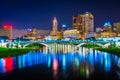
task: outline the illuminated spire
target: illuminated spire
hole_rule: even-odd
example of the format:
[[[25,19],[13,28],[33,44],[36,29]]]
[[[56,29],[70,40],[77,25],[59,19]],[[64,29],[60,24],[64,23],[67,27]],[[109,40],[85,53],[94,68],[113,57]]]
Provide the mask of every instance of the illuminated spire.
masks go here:
[[[57,30],[58,23],[56,17],[54,17],[53,22],[53,24],[51,34],[52,36],[56,36],[58,32],[58,28]]]
[[[56,17],[54,17],[53,22],[53,26],[56,26],[57,28],[58,25]]]

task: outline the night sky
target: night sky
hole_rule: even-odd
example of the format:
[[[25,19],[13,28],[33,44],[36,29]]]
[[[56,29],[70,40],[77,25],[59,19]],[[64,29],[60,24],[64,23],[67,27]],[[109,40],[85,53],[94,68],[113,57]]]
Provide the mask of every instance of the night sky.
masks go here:
[[[30,28],[34,26],[38,29],[43,29],[50,30],[52,27],[52,21],[54,16],[56,16],[57,20],[58,20],[59,28],[63,25],[61,24],[65,24],[67,28],[72,28],[72,17],[73,15],[77,15],[79,13],[91,12],[94,16],[95,20],[95,27],[101,27],[104,23],[106,21],[110,21],[111,23],[120,21],[120,0],[0,0],[0,26],[4,25],[5,24],[12,24],[13,26],[13,28],[20,29],[25,29]]]

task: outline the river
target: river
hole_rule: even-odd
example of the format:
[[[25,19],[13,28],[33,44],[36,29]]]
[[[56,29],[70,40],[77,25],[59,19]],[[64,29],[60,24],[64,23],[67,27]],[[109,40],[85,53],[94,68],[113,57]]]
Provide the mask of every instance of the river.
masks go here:
[[[120,59],[118,56],[114,55],[108,53],[86,48],[79,47],[79,49],[74,50],[72,46],[67,45],[67,46],[63,48],[63,46],[60,47],[54,50],[47,50],[46,46],[45,48],[44,46],[42,50],[35,51],[31,51],[23,55],[22,55],[15,57],[4,58],[0,58],[0,80],[120,80]],[[62,47],[62,51],[61,49]]]

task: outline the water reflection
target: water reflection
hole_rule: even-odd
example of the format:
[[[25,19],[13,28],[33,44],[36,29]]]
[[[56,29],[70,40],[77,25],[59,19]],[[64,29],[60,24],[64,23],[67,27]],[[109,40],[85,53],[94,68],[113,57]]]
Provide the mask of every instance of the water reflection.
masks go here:
[[[14,58],[3,58],[1,59],[0,60],[0,73],[3,73],[11,71],[14,69]]]
[[[74,45],[63,45],[57,44],[59,45],[54,44],[56,45],[53,49],[47,48],[44,47],[43,50],[34,52],[30,51],[30,52],[24,55],[16,56],[18,57],[5,58],[1,58],[0,61],[0,74],[5,73],[11,71],[15,69],[20,69],[28,67],[35,65],[45,65],[48,69],[52,69],[54,78],[57,79],[57,75],[59,75],[59,71],[62,72],[63,76],[68,75],[70,70],[72,72],[77,76],[80,76],[88,78],[91,77],[89,76],[95,73],[95,71],[100,70],[104,72],[110,72],[112,70],[113,64],[116,67],[120,68],[120,58],[114,55],[111,55],[107,53],[98,51],[96,50],[84,48],[79,47],[77,50],[75,50]]]
[[[58,60],[55,58],[53,61],[53,75],[55,80],[57,79],[58,67]]]

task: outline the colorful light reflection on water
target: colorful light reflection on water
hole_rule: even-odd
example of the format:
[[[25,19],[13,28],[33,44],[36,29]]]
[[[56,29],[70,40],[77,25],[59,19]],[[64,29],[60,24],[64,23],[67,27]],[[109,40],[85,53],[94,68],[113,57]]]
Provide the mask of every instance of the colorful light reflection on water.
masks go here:
[[[0,61],[0,74],[4,74],[8,72],[13,71],[17,69],[20,69],[18,70],[28,67],[33,67],[35,65],[37,66],[42,65],[46,66],[48,69],[52,70],[54,78],[56,79],[57,76],[61,71],[63,75],[64,76],[70,73],[69,72],[69,71],[74,73],[77,76],[81,76],[87,78],[91,77],[89,76],[96,73],[95,72],[99,70],[104,73],[108,73],[112,71],[114,70],[112,69],[116,69],[115,72],[117,71],[118,74],[120,67],[120,58],[114,55],[109,54],[104,52],[97,51],[92,49],[81,48],[79,49],[83,51],[81,51],[73,53],[68,53],[70,52],[64,54],[60,52],[61,53],[53,54],[49,53],[47,54],[43,52],[39,51],[34,52],[30,51],[30,52],[24,55],[16,56],[18,57],[5,58],[1,58]]]

